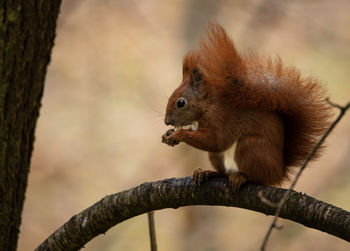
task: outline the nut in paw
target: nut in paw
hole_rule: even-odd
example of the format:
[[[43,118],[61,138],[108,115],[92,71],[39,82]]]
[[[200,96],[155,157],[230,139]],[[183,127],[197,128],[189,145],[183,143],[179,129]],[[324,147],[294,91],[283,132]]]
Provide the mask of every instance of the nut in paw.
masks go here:
[[[174,136],[174,134],[175,130],[173,129],[169,129],[166,133],[162,135],[162,143],[164,143],[170,146],[174,146],[180,143],[176,140]]]

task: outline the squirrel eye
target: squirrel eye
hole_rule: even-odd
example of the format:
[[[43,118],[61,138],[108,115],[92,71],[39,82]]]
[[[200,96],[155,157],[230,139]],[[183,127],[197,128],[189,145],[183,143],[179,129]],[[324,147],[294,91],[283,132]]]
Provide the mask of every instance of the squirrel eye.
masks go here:
[[[181,98],[177,100],[176,104],[178,108],[181,108],[185,106],[186,105],[186,101],[182,98]]]

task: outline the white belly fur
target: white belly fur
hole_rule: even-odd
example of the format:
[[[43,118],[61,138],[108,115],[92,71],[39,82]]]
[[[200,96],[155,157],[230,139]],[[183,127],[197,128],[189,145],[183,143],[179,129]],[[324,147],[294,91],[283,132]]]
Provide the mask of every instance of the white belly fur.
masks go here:
[[[235,161],[234,160],[234,154],[236,149],[237,143],[236,141],[231,147],[224,152],[225,162],[225,166],[228,171],[228,173],[232,172],[236,172],[238,169]]]

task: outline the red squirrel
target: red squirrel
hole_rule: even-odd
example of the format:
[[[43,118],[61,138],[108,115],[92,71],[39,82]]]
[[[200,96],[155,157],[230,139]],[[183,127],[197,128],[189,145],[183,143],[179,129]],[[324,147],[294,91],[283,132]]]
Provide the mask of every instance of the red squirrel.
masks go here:
[[[318,139],[325,131],[330,123],[330,109],[324,97],[325,91],[322,85],[314,78],[301,76],[300,72],[293,67],[285,67],[279,58],[275,60],[268,57],[264,58],[252,53],[244,58],[238,53],[232,40],[221,26],[217,24],[209,24],[207,40],[201,40],[199,49],[186,54],[183,61],[183,79],[181,84],[173,93],[169,99],[166,109],[165,124],[174,126],[176,130],[170,129],[162,137],[162,142],[173,146],[183,141],[194,147],[208,152],[210,161],[215,171],[196,170],[193,175],[193,180],[199,185],[211,177],[228,177],[230,185],[235,189],[239,189],[241,185],[248,181],[253,183],[267,185],[279,185],[288,177],[293,166],[300,165],[310,153]],[[224,151],[231,147],[236,142],[235,159],[238,169],[237,173],[226,169],[224,161]]]

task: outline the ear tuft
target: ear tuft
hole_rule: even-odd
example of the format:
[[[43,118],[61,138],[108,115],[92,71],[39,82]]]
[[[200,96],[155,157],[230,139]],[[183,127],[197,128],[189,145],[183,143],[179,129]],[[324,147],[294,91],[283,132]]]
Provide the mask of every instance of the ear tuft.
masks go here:
[[[192,70],[193,80],[194,84],[195,83],[202,81],[202,76],[198,69],[196,69],[196,68]]]
[[[197,95],[201,95],[203,92],[203,80],[202,75],[197,68],[194,68],[192,71],[191,80],[192,86],[194,90]]]

